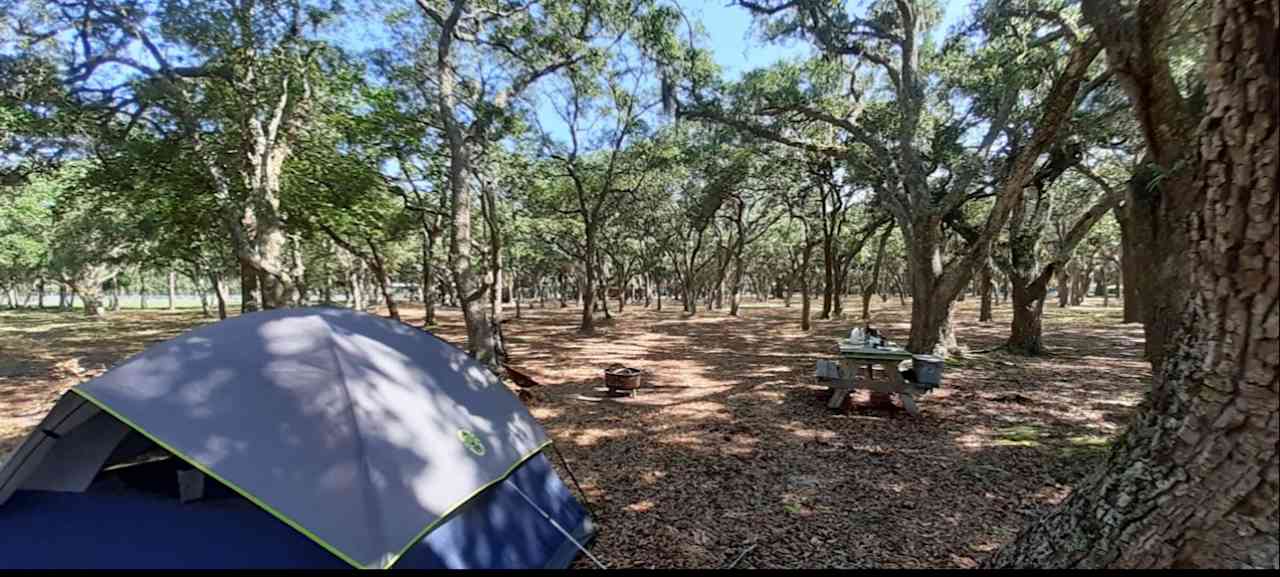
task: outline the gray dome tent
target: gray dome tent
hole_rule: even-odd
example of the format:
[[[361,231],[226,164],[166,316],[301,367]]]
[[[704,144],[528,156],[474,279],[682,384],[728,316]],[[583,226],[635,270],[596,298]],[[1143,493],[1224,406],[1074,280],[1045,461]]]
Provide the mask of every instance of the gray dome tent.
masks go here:
[[[542,451],[551,444],[541,426],[498,379],[457,348],[406,324],[344,309],[310,308],[256,312],[198,328],[151,348],[67,393],[0,471],[0,567],[67,565],[71,559],[56,552],[76,551],[74,564],[95,567],[197,566],[514,567],[565,567],[592,534],[590,517],[557,476]],[[264,545],[252,526],[277,538]],[[128,522],[109,528],[123,514]]]

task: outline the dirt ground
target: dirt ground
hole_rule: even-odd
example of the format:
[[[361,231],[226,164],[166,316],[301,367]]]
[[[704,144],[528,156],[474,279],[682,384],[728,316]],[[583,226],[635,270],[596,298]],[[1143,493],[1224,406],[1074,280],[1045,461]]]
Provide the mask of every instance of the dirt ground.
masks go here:
[[[1028,359],[994,351],[949,358],[941,386],[919,401],[923,416],[859,405],[846,412],[829,411],[816,395],[822,389],[813,382],[814,360],[831,356],[835,340],[855,325],[853,320],[816,320],[810,334],[798,331],[799,307],[785,308],[779,302],[747,304],[740,319],[712,310],[687,319],[671,301],[659,312],[632,306],[589,337],[576,334],[576,309],[532,308],[504,325],[513,364],[544,384],[532,406],[581,483],[601,531],[591,550],[612,567],[717,568],[738,560],[739,568],[972,567],[1063,496],[1105,457],[1108,443],[1121,431],[1150,380],[1149,365],[1141,359],[1141,325],[1120,323],[1121,309],[1091,298],[1083,307],[1046,309],[1044,356]],[[0,456],[12,449],[66,388],[155,343],[205,321],[197,311],[126,311],[99,322],[59,312],[0,311]],[[979,351],[997,346],[1008,332],[1009,308],[996,307],[996,323],[976,323],[976,301],[959,302],[955,319],[961,344]],[[645,388],[633,399],[605,396],[600,370],[614,361],[647,370]],[[906,342],[909,310],[893,300],[873,303],[872,323],[895,342]],[[457,344],[462,342],[461,316],[446,309],[435,332]],[[409,306],[405,320],[420,325],[422,310]]]

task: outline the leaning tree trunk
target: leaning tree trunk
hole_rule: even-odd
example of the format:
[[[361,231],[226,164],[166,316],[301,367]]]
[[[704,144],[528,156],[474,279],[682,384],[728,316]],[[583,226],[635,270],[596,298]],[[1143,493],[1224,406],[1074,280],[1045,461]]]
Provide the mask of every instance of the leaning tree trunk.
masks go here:
[[[1114,447],[1102,469],[1078,486],[1058,508],[1030,526],[987,562],[994,567],[1085,568],[1280,568],[1280,455],[1276,446],[1280,419],[1280,295],[1280,199],[1274,186],[1279,164],[1276,95],[1280,93],[1280,77],[1274,59],[1280,1],[1220,0],[1214,6],[1207,57],[1208,86],[1193,188],[1167,192],[1186,197],[1196,208],[1188,222],[1185,259],[1190,282],[1166,356],[1147,399]]]
[[[397,301],[395,300],[389,277],[386,270],[385,261],[380,252],[376,244],[371,239],[367,243],[369,247],[372,262],[371,263],[381,295],[388,310],[388,317],[398,321],[401,320]]]
[[[219,319],[227,319],[227,307],[226,300],[227,292],[224,280],[220,273],[215,272],[210,274],[210,279],[216,299]]]

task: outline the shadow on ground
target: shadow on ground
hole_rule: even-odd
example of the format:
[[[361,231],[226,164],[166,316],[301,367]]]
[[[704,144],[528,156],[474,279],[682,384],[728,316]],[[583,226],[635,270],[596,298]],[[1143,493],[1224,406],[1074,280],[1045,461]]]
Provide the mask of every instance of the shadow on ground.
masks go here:
[[[942,386],[921,400],[922,417],[860,406],[844,414],[826,409],[812,380],[814,361],[831,354],[835,340],[853,327],[853,320],[815,320],[811,333],[799,332],[798,310],[771,303],[747,305],[738,319],[713,310],[690,318],[669,304],[662,312],[631,306],[589,337],[576,333],[576,308],[534,308],[504,325],[514,365],[544,383],[532,407],[570,463],[600,521],[601,533],[592,551],[615,567],[721,567],[755,544],[739,568],[969,567],[1012,538],[1022,525],[1056,503],[1103,457],[1147,387],[1150,367],[1141,359],[1142,327],[1121,324],[1119,307],[1103,308],[1091,300],[1084,307],[1046,310],[1046,356],[1028,359],[998,352],[949,358]],[[0,453],[12,447],[63,389],[142,348],[202,321],[196,314],[137,311],[99,322],[59,313],[0,313]],[[976,323],[976,302],[959,302],[956,317],[961,343],[975,350],[994,348],[1007,335],[1008,307],[996,307],[996,323]],[[646,369],[646,386],[636,397],[603,398],[601,369],[614,362]],[[907,340],[909,310],[892,301],[873,305],[871,322],[898,343]],[[465,339],[459,313],[444,309],[432,331],[458,345]],[[409,306],[403,311],[407,322],[421,325],[422,309]]]

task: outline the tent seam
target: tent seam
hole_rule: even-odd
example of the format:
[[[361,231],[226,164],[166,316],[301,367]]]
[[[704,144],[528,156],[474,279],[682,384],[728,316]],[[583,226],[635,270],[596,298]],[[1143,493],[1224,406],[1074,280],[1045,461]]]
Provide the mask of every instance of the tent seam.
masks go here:
[[[362,467],[362,473],[365,483],[365,488],[362,492],[362,496],[371,513],[376,516],[381,548],[385,551],[388,544],[387,527],[380,510],[377,506],[377,500],[369,493],[369,489],[373,487],[372,474],[359,417],[356,413],[350,390],[348,386],[347,375],[342,359],[337,353],[337,338],[331,326],[326,321],[325,326],[330,336],[329,350],[334,360],[340,383],[340,387],[347,402],[347,412],[350,416],[354,429],[353,433]]]

